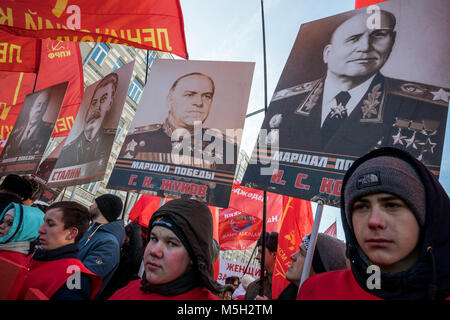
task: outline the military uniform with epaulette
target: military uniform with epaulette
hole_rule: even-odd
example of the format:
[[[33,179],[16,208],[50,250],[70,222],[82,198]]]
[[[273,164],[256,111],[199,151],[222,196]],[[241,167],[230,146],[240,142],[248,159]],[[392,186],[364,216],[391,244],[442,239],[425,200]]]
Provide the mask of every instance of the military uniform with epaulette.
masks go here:
[[[450,93],[448,89],[429,85],[385,77],[379,72],[372,81],[366,93],[345,121],[328,141],[321,140],[321,130],[322,102],[325,78],[324,78],[275,92],[262,127],[268,131],[266,142],[271,143],[278,142],[281,149],[286,148],[300,151],[312,151],[353,156],[361,156],[374,149],[385,146],[391,146],[404,149],[426,164],[431,165],[439,165],[441,159],[447,116],[446,117]]]
[[[167,119],[161,124],[154,124],[137,128],[132,132],[128,134],[122,147],[119,158],[138,160],[160,163],[165,163],[189,167],[194,167],[216,171],[216,177],[220,177],[221,182],[216,182],[216,178],[211,180],[205,179],[199,180],[194,177],[178,175],[170,176],[170,180],[193,182],[208,187],[205,199],[208,203],[219,203],[219,199],[229,199],[238,153],[237,143],[228,140],[220,131],[216,131],[216,134],[209,136],[208,129],[202,128],[201,132],[202,136],[196,139],[192,136],[187,150],[182,150],[183,145],[181,136],[178,141],[172,141],[171,137],[174,130]],[[191,194],[180,194],[168,191],[159,190],[161,196],[166,196],[175,195],[183,197],[192,198]],[[212,147],[215,145],[223,147],[223,150],[218,150]],[[182,156],[178,158],[174,157],[174,154]],[[229,182],[224,182],[226,175]],[[227,154],[231,158],[227,160]],[[182,155],[186,151],[187,155]]]
[[[90,162],[94,161],[98,161],[98,166],[102,167],[106,165],[109,159],[110,154],[115,135],[115,129],[100,129],[94,138],[90,141],[86,139],[84,132],[81,132],[79,136],[68,145],[64,147],[58,160],[57,165],[58,168],[62,168]]]
[[[237,157],[238,149],[236,143],[227,139],[221,132],[216,135],[208,135],[208,129],[202,128],[202,136],[197,139],[199,143],[197,147],[194,142],[194,137],[191,135],[191,142],[187,151],[190,156],[177,160],[173,158],[172,150],[177,154],[183,155],[182,137],[177,141],[172,141],[171,136],[175,129],[170,124],[167,119],[163,124],[154,124],[137,128],[130,134],[126,138],[119,156],[119,158],[123,158],[168,163],[174,163],[182,165],[205,168],[204,169],[228,171],[234,173]],[[214,142],[219,146],[223,147],[223,151],[208,146]],[[227,152],[233,152],[232,158],[227,160]],[[194,159],[195,154],[202,156],[202,159]],[[209,161],[204,156],[208,156],[216,161]],[[220,138],[219,142],[214,140],[219,136]]]

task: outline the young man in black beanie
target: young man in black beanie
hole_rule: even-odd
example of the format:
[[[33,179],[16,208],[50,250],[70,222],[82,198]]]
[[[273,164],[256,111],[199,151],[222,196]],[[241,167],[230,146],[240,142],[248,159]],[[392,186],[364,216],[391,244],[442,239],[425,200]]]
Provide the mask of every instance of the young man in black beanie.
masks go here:
[[[450,202],[449,197],[436,178],[423,164],[404,151],[393,148],[381,148],[370,153],[355,161],[344,177],[341,196],[341,216],[346,237],[347,256],[351,263],[351,270],[341,270],[314,276],[305,281],[301,288],[298,299],[317,300],[327,299],[354,300],[401,300],[450,299]]]
[[[264,297],[259,296],[260,288],[260,279],[258,279],[249,284],[245,295],[244,300],[250,300],[261,299],[265,300],[266,298],[271,299],[272,297],[272,277],[275,265],[277,249],[278,245],[278,232],[266,232],[266,243],[265,254],[264,267],[265,271],[264,286]],[[261,262],[262,250],[262,246],[263,234],[261,234],[256,244],[258,252],[256,258],[257,261]]]
[[[120,262],[120,251],[125,238],[125,231],[124,224],[122,219],[116,220],[121,214],[123,206],[121,198],[112,194],[105,194],[96,198],[89,209],[92,220],[92,224],[79,243],[80,251],[80,259],[88,269],[102,278],[102,286],[95,299],[99,299],[103,290],[106,286],[118,267]]]

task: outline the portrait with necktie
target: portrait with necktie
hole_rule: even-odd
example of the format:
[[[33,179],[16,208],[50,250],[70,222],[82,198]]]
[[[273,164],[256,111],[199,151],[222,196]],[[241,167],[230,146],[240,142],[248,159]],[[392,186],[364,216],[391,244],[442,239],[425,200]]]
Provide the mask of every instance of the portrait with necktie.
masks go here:
[[[335,18],[334,29],[330,29],[330,36],[322,50],[321,59],[323,61],[324,75],[315,80],[275,91],[262,127],[267,130],[268,136],[266,140],[268,144],[278,143],[281,149],[324,152],[352,156],[360,156],[376,148],[383,146],[393,146],[407,150],[419,159],[430,165],[440,165],[443,143],[446,116],[448,101],[449,89],[426,84],[396,79],[384,76],[380,70],[388,60],[393,49],[397,37],[396,24],[396,17],[388,11],[380,10],[380,25],[370,30],[367,25],[369,15],[364,11],[352,11],[341,15],[340,19]],[[288,76],[285,82],[281,76],[280,83],[294,83]],[[296,73],[288,69],[289,59],[284,72],[290,71],[291,75]],[[394,138],[400,131],[402,139]],[[414,136],[412,143],[404,141]]]
[[[246,185],[291,195],[309,200],[318,197],[338,196],[340,192],[338,182],[354,160],[374,149],[386,146],[396,147],[405,150],[424,163],[434,174],[439,175],[444,140],[450,89],[442,87],[446,83],[431,70],[440,64],[443,74],[448,74],[447,64],[437,61],[425,60],[413,51],[406,52],[394,50],[404,50],[406,39],[414,39],[414,45],[425,47],[418,42],[426,38],[425,21],[435,21],[431,17],[441,10],[438,6],[446,6],[442,0],[434,0],[424,12],[420,7],[424,4],[416,0],[408,1],[407,9],[404,1],[393,0],[380,4],[376,24],[370,24],[373,13],[364,8],[310,22],[302,25],[272,98],[262,125],[258,145],[259,154],[266,148],[271,154],[270,159],[279,161],[279,166],[272,176],[260,174],[265,162],[253,155],[242,182]],[[423,65],[429,74],[414,74],[413,81],[409,80],[404,69]],[[441,44],[440,50],[450,43],[445,34],[434,33],[432,42]],[[443,20],[439,29],[444,30],[449,23]],[[420,12],[421,16],[428,17],[422,21],[416,19]],[[402,79],[393,78],[398,70]],[[409,64],[399,63],[398,59],[407,60]],[[417,82],[423,78],[431,84]],[[400,24],[394,13],[402,18]],[[391,56],[395,56],[395,62],[391,62]]]
[[[6,146],[2,158],[7,159],[12,157],[42,154],[44,153],[48,141],[53,130],[54,122],[49,122],[44,120],[44,116],[47,110],[51,96],[49,88],[38,92],[29,98],[32,102],[28,112],[27,113],[25,121],[18,121],[17,127],[11,135],[10,140],[11,140]]]

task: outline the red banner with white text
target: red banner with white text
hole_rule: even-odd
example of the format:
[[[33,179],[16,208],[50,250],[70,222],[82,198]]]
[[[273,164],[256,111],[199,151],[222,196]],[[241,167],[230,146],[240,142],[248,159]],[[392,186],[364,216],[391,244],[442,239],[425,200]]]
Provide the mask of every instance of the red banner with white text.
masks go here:
[[[169,52],[184,58],[188,58],[185,38],[183,17],[179,0],[153,0],[128,2],[119,0],[98,1],[86,0],[42,0],[36,1],[20,0],[4,1],[0,5],[0,29],[21,36],[76,42],[105,42],[121,44],[143,49]]]

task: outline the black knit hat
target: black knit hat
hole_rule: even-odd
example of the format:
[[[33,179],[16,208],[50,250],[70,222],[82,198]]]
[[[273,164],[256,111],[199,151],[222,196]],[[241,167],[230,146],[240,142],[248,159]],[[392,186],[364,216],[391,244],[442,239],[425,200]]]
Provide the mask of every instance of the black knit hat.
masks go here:
[[[191,246],[184,233],[169,216],[162,216],[157,218],[156,218],[151,225],[148,231],[150,236],[150,234],[152,229],[156,226],[160,226],[166,228],[170,230],[177,236],[184,246],[188,252],[190,256],[193,261],[195,260],[195,255]]]
[[[346,244],[342,241],[336,238],[329,235],[322,233],[318,233],[317,240],[313,256],[312,267],[315,273],[321,273],[331,271],[339,270],[347,268],[345,250],[346,252]],[[311,234],[309,234],[302,239],[303,246],[304,245],[306,250],[308,250],[310,244],[310,240]]]
[[[220,292],[220,285],[214,279],[214,271],[213,269],[215,245],[213,241],[213,221],[211,212],[207,205],[199,201],[190,199],[174,199],[161,206],[153,215],[149,223],[149,227],[153,226],[155,220],[164,217],[164,221],[168,216],[186,238],[189,244],[188,251],[192,249],[195,257],[193,265],[196,273],[205,287],[214,292]]]
[[[27,179],[20,176],[16,174],[10,174],[5,177],[5,178],[0,186],[0,190],[3,190],[9,192],[14,193],[18,195],[23,199],[27,199],[31,197],[33,191],[31,183]]]
[[[410,164],[403,160],[392,156],[381,156],[367,160],[358,166],[348,178],[345,188],[345,213],[349,225],[352,226],[351,219],[352,207],[355,201],[359,198],[367,195],[384,192],[394,194],[403,200],[414,213],[420,225],[423,226],[425,222],[425,188],[417,174]]]
[[[121,198],[115,195],[111,194],[105,194],[96,198],[95,201],[97,204],[98,208],[103,216],[110,222],[115,221],[120,215],[122,211],[123,205]]]

